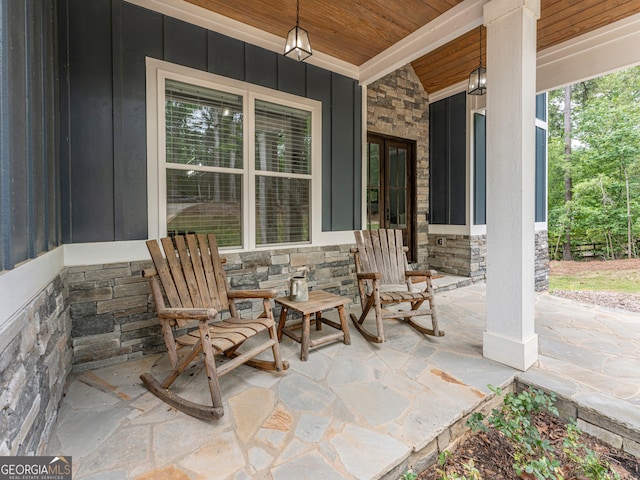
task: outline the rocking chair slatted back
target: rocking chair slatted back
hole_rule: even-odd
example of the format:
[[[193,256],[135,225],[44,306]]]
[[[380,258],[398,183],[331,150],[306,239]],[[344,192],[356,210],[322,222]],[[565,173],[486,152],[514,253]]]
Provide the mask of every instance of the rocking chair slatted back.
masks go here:
[[[197,234],[185,237],[181,236],[161,239],[166,256],[165,260],[156,241],[148,241],[147,244],[171,308],[214,308],[219,311],[229,309],[229,304],[226,287],[226,278],[218,250],[217,242],[214,235]]]
[[[405,275],[406,267],[406,256],[403,245],[401,230],[382,230],[360,231],[354,232],[355,234],[359,260],[362,266],[362,271],[371,272],[380,272],[382,276],[380,284],[402,284],[406,283]]]

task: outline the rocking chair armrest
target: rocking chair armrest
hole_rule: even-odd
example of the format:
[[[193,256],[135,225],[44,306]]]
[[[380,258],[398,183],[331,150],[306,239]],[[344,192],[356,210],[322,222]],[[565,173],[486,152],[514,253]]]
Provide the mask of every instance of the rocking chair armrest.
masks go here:
[[[153,269],[144,269],[142,272],[142,276],[145,278],[149,278],[154,276],[158,274],[156,270],[152,268]]]
[[[425,271],[405,271],[405,275],[407,279],[410,279],[411,283],[418,283],[430,280],[433,275],[435,275],[435,272],[431,270]]]
[[[231,290],[227,292],[227,296],[232,299],[268,298],[277,298],[277,291],[273,289],[256,289],[254,290]]]
[[[430,277],[434,275],[434,272],[431,270],[427,270],[425,271],[406,271],[405,273],[406,277],[416,277],[420,276],[425,277]]]
[[[358,280],[380,280],[382,277],[382,273],[380,272],[362,272],[356,274]]]
[[[218,315],[219,312],[214,308],[167,308],[158,311],[158,318],[164,319],[187,320],[209,321],[215,319]]]

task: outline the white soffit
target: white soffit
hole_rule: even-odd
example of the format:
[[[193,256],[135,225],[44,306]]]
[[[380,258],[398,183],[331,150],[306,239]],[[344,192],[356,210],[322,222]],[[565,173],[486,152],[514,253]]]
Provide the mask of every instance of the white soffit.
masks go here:
[[[604,75],[611,72],[640,64],[640,14],[636,14],[538,53],[537,60],[537,92],[543,92]]]
[[[259,29],[221,15],[183,0],[125,0],[129,3],[196,25],[271,51],[282,54],[284,49],[285,38],[277,36]],[[305,62],[354,79],[358,79],[359,67],[326,54],[314,50],[313,54]]]

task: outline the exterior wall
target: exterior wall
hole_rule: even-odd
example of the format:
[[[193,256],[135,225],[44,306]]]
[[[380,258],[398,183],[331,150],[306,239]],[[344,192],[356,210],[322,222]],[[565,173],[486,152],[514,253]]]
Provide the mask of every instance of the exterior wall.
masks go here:
[[[430,246],[428,260],[429,268],[433,268],[440,272],[469,277],[475,282],[485,280],[486,276],[486,235],[481,235],[473,236],[449,234],[428,234],[428,240]],[[444,242],[439,242],[440,239],[444,239]]]
[[[23,325],[11,339],[2,338],[4,347],[0,352],[0,409],[2,413],[2,427],[0,431],[0,455],[40,455],[44,454],[52,427],[55,423],[67,376],[71,370],[71,326],[68,303],[68,291],[66,285],[66,273],[62,272],[24,308],[13,321],[19,325]]]
[[[428,260],[429,267],[445,273],[470,277],[473,282],[486,280],[486,235],[471,236],[459,235],[429,234],[428,239],[430,246]],[[544,291],[548,289],[549,260],[548,247],[548,232],[544,230],[535,232],[535,291]],[[446,238],[446,246],[438,245],[438,239]]]
[[[536,231],[535,238],[535,291],[543,291],[548,290],[549,284],[549,259],[548,236],[548,230],[543,230],[539,231]]]
[[[416,226],[418,253],[418,264],[423,266],[427,265],[427,225],[429,198],[429,168],[428,155],[429,111],[428,96],[410,64],[391,73],[367,87],[367,128],[371,132],[408,139],[416,141],[416,211],[417,219]]]
[[[148,283],[141,275],[143,269],[151,266],[151,262],[132,262],[104,265],[95,265],[69,268],[67,273],[73,340],[73,356],[74,372],[121,362],[165,350],[161,333]],[[279,296],[288,294],[288,280],[292,272],[303,266],[310,266],[309,287],[313,289],[322,289],[356,300],[357,290],[353,257],[349,252],[352,245],[317,248],[300,248],[224,255],[227,260],[225,267],[231,289],[276,289]],[[262,301],[247,301],[237,303],[241,316],[262,313]],[[278,319],[279,309],[273,312]]]
[[[68,268],[67,275],[73,343],[73,365],[83,365],[87,369],[125,361],[162,350],[163,343],[159,332],[155,331],[158,324],[152,309],[152,300],[148,281],[142,277],[142,269],[152,267],[150,262],[131,262],[103,265],[96,265]]]
[[[120,0],[59,0],[60,60],[60,92],[62,227],[63,244],[148,239],[147,184],[146,58],[150,57],[206,72],[323,102],[322,175],[322,226],[324,231],[342,231],[360,228],[362,192],[361,169],[362,89],[355,80],[303,62],[297,62],[278,54]]]
[[[53,249],[61,243],[60,224],[57,84],[58,84],[56,10],[57,1],[2,2],[0,18],[0,271],[13,269],[16,265]]]

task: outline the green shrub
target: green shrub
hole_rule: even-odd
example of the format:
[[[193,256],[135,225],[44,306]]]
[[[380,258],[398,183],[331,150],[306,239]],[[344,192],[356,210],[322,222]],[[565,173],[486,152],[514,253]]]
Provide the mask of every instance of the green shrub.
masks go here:
[[[569,461],[569,465],[565,465],[563,470],[549,441],[542,438],[533,420],[532,415],[542,412],[558,415],[557,409],[554,405],[556,398],[554,393],[549,395],[542,391],[532,388],[519,393],[505,394],[502,406],[493,410],[489,418],[477,412],[468,417],[467,425],[475,432],[488,431],[490,425],[510,440],[514,448],[513,458],[514,462],[513,467],[517,474],[521,475],[526,472],[538,480],[550,479],[563,480],[570,478],[585,478],[593,480],[619,480],[619,476],[611,470],[610,465],[597,454],[580,442],[581,431],[574,425],[568,423],[567,431],[563,444],[563,450]],[[444,480],[457,479],[467,477],[447,476],[442,470],[438,470]],[[502,395],[502,389],[488,386],[496,395]],[[465,466],[465,475],[470,471],[466,467],[470,467],[477,472],[472,461]],[[446,463],[449,455],[443,455],[441,467]],[[479,473],[475,476],[470,476],[472,480],[480,479]]]

